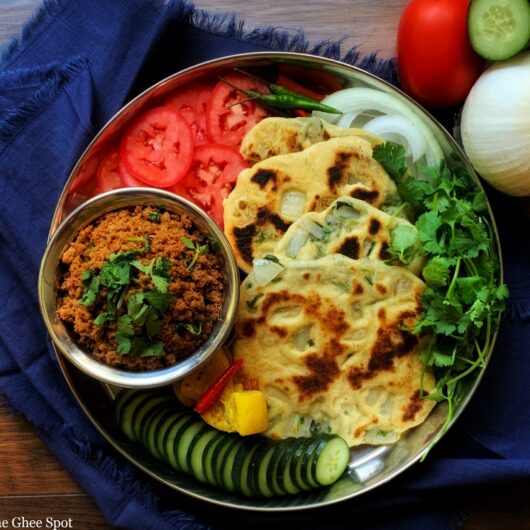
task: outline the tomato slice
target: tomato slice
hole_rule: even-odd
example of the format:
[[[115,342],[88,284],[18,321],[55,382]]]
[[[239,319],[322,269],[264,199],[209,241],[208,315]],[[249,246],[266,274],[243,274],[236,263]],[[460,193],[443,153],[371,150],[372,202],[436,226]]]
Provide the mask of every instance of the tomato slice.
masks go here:
[[[244,136],[260,121],[268,116],[268,112],[258,103],[254,100],[241,102],[248,98],[243,93],[230,86],[225,82],[221,80],[214,87],[208,102],[206,117],[206,128],[208,136],[214,143],[233,146],[239,146]],[[230,73],[222,78],[238,88],[265,93],[269,92],[266,84],[239,73]]]
[[[125,134],[120,145],[120,155],[125,167],[133,177],[153,187],[170,187],[186,175],[190,166],[193,157],[194,143],[191,128],[181,113],[174,109],[163,105],[150,110],[141,115],[133,124]]]
[[[213,87],[205,83],[197,82],[176,90],[166,101],[165,105],[178,111],[182,114],[190,126],[194,137],[195,145],[200,145],[209,142],[206,133],[206,118],[207,104]]]
[[[134,177],[127,169],[120,156],[118,164],[118,170],[124,186],[127,187],[144,187],[145,185],[144,183]]]
[[[170,190],[175,193],[188,199],[208,212],[221,227],[223,224],[223,212],[222,201],[231,191],[239,173],[249,166],[238,151],[231,147],[215,144],[205,144],[196,147],[192,164],[189,173]]]
[[[98,193],[102,193],[108,191],[124,187],[124,185],[118,170],[119,158],[119,153],[117,149],[113,149],[106,153],[99,163],[96,175],[96,189]]]

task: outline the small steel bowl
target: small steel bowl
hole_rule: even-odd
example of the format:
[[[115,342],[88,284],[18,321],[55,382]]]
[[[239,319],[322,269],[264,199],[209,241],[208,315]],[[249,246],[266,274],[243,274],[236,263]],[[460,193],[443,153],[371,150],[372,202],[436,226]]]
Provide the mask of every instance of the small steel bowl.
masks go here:
[[[78,368],[90,376],[107,383],[133,388],[150,388],[169,384],[187,375],[209,359],[212,354],[221,347],[228,337],[233,326],[239,299],[239,273],[233,252],[224,234],[211,217],[189,201],[165,191],[149,188],[128,188],[107,192],[85,202],[66,217],[50,239],[41,264],[38,285],[40,307],[46,326],[56,348]],[[207,340],[197,351],[172,365],[161,369],[142,372],[132,372],[106,365],[78,346],[75,339],[56,314],[57,288],[56,278],[61,256],[71,241],[80,230],[96,219],[109,212],[138,204],[154,205],[176,213],[189,215],[199,229],[217,242],[224,261],[225,291],[221,316]]]

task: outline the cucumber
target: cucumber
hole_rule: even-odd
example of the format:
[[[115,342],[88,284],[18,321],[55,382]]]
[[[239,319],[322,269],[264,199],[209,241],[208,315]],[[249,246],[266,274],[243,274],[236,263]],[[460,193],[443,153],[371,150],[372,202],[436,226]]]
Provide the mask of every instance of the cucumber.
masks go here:
[[[270,467],[270,471],[267,476],[268,484],[269,488],[278,496],[285,495],[287,491],[283,486],[284,464],[285,454],[290,455],[294,450],[293,448],[301,442],[293,436],[276,443],[276,448],[271,458]]]
[[[197,416],[193,416],[193,421],[180,430],[175,438],[174,445],[174,450],[178,467],[182,471],[188,474],[191,474],[191,462],[188,457],[190,452],[190,448],[199,440],[195,437],[199,432],[203,434],[211,428]]]
[[[209,442],[217,437],[218,433],[215,429],[205,426],[195,437],[189,447],[187,461],[192,475],[202,482],[207,482],[206,469],[204,466],[204,454]]]
[[[223,489],[223,480],[222,480],[224,468],[224,462],[226,454],[230,452],[235,444],[237,444],[239,440],[236,436],[231,436],[227,442],[227,443],[217,447],[212,457],[214,468],[214,477],[215,485]]]
[[[337,481],[344,472],[347,467],[350,457],[349,447],[344,439],[338,436],[329,436],[321,440],[309,462],[310,474],[317,484],[321,486],[326,486],[332,484]]]
[[[153,456],[168,463],[176,471],[187,473],[198,480],[248,497],[253,496],[271,497],[298,493],[303,490],[330,485],[344,473],[349,460],[349,448],[343,439],[334,435],[323,434],[308,438],[290,438],[277,442],[256,436],[247,437],[221,432],[209,426],[193,412],[180,409],[172,395],[157,391],[126,391],[118,393],[115,404],[115,416],[119,426],[128,438],[144,445]]]
[[[158,437],[161,427],[170,416],[175,413],[174,408],[166,407],[168,408],[162,409],[152,416],[152,419],[147,426],[145,435],[143,440],[143,444],[155,458],[162,460],[165,456],[160,452],[158,442]]]
[[[164,447],[165,455],[165,459],[171,467],[182,472],[183,469],[178,459],[177,446],[184,431],[188,429],[192,425],[197,424],[196,417],[190,414],[182,414],[173,421],[165,436]]]
[[[171,401],[171,397],[166,395],[153,395],[153,397],[143,402],[136,410],[133,416],[131,425],[134,438],[136,440],[143,443],[144,435],[151,416],[152,418],[152,411],[158,409],[163,405],[165,405]]]
[[[215,456],[218,450],[218,447],[222,447],[230,442],[230,438],[228,434],[221,432],[217,432],[215,437],[208,442],[203,454],[203,463],[202,463],[205,473],[206,481],[213,486],[217,486],[215,475]]]
[[[133,395],[137,394],[137,391],[134,389],[121,389],[116,396],[114,403],[114,411],[116,422],[121,427],[121,414],[123,406]]]
[[[119,425],[129,440],[134,441],[138,441],[135,435],[133,426],[135,416],[139,408],[145,403],[152,399],[155,394],[156,393],[151,392],[147,393],[140,393],[132,394],[122,407],[119,420]]]
[[[260,444],[260,448],[256,452],[250,470],[252,474],[253,487],[257,494],[266,497],[271,497],[275,495],[275,491],[270,487],[268,477],[271,472],[271,460],[274,453],[277,449],[277,445],[282,442],[273,443],[264,441]]]
[[[468,33],[472,47],[481,56],[489,60],[496,61],[510,58],[525,48],[530,40],[530,5],[528,0],[472,0],[468,13]]]
[[[243,438],[240,438],[231,446],[230,450],[225,453],[221,466],[222,470],[221,479],[222,484],[225,489],[230,492],[234,492],[236,489],[235,482],[232,471],[234,467],[236,461],[236,457],[239,452],[241,447],[245,447],[245,442]]]
[[[312,438],[302,438],[294,453],[293,458],[289,464],[289,471],[294,484],[302,490],[309,490],[314,487],[306,481],[305,474],[305,469],[303,466],[303,458],[307,451],[307,447],[313,441]]]
[[[236,455],[234,464],[232,470],[232,477],[236,490],[244,495],[249,497],[254,495],[255,491],[253,487],[253,483],[250,472],[250,467],[254,458],[254,454],[260,446],[260,442],[245,439],[243,444]]]
[[[156,433],[156,449],[163,459],[167,461],[166,446],[166,442],[169,431],[174,423],[180,419],[185,413],[179,412],[173,412],[171,415],[161,422],[159,427]]]

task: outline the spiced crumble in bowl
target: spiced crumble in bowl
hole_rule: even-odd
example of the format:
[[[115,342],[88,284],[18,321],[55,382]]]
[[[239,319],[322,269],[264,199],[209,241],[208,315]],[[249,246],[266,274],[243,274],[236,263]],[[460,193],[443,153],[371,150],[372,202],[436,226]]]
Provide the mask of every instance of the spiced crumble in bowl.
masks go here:
[[[168,192],[143,188],[127,188],[102,194],[84,203],[64,220],[51,238],[42,261],[39,279],[39,297],[44,320],[55,345],[63,355],[86,373],[105,382],[130,387],[152,387],[167,384],[184,376],[202,364],[228,339],[233,323],[238,300],[239,276],[233,253],[221,230],[212,219],[191,203]]]

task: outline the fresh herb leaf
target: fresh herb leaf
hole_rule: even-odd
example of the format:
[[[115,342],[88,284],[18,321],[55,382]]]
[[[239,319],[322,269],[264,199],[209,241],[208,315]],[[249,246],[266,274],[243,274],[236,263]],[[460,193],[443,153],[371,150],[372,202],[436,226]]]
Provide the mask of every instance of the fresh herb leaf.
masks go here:
[[[246,303],[247,309],[248,307],[249,312],[255,312],[257,309],[256,303],[265,295],[262,293],[258,293],[258,294],[254,296],[251,300],[247,300]]]
[[[174,324],[177,329],[184,329],[188,331],[190,333],[195,336],[199,336],[202,334],[202,330],[203,322],[192,323],[178,322]]]
[[[88,269],[83,272],[81,278],[83,289],[83,296],[78,302],[87,307],[92,305],[95,301],[99,292],[100,282],[99,278],[93,270]]]
[[[94,324],[95,326],[100,328],[104,327],[109,320],[111,320],[109,317],[108,313],[104,312],[99,314],[98,315],[94,320]]]
[[[152,342],[145,343],[141,349],[139,356],[144,357],[156,356],[157,357],[165,355],[164,347],[164,343],[161,341],[150,341]]]
[[[387,140],[386,142],[377,146],[373,150],[373,158],[380,163],[389,175],[398,181],[404,176],[408,169],[405,161],[406,155],[406,149],[401,145]]]
[[[160,215],[161,215],[160,211],[157,210],[153,210],[148,216],[148,220],[156,224],[159,224],[160,222]]]
[[[186,270],[191,270],[194,266],[197,260],[201,254],[208,252],[208,243],[201,245],[193,243],[194,242],[190,239],[185,236],[182,240],[186,248],[196,251],[192,259],[188,265]]]
[[[121,355],[126,355],[130,353],[132,346],[132,341],[130,337],[125,335],[116,334],[115,339],[117,347],[117,353]]]
[[[118,334],[125,336],[132,336],[134,333],[134,329],[132,319],[127,315],[123,315],[117,318],[117,330]]]
[[[430,259],[423,269],[423,276],[427,284],[434,289],[435,289],[447,286],[449,282],[451,265],[454,265],[454,260],[440,256],[435,256]]]
[[[160,313],[165,313],[168,308],[174,301],[174,296],[168,293],[164,293],[157,289],[144,293],[144,297],[146,301]]]
[[[391,232],[391,240],[389,249],[388,249],[391,254],[399,259],[402,263],[407,264],[413,260],[417,252],[418,236],[418,231],[414,226],[402,224],[398,224]]]
[[[162,328],[162,321],[158,315],[152,312],[151,312],[145,322],[146,333],[149,338],[153,338],[158,336],[161,332]]]

